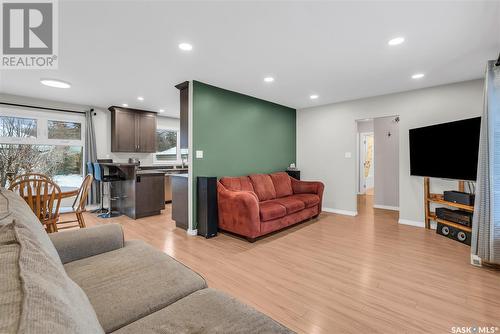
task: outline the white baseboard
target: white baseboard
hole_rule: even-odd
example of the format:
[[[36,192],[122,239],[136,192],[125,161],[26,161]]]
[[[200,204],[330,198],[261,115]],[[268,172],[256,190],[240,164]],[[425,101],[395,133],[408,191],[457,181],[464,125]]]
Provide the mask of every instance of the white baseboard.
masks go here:
[[[482,260],[479,256],[472,254],[471,255],[471,264],[475,266],[481,267],[482,265]]]
[[[353,216],[357,216],[358,214],[358,212],[357,211],[341,210],[342,209],[327,208],[323,207],[322,210],[322,211],[339,214],[344,215]]]
[[[405,219],[399,219],[398,223],[400,224],[412,226],[425,228],[425,224],[424,222],[416,221]],[[431,223],[430,228],[434,230],[435,230],[437,225],[436,224],[434,221],[431,221]]]
[[[197,235],[197,229],[192,229],[194,230],[189,229],[186,231],[188,235],[195,236]]]
[[[375,205],[374,203],[373,207],[378,209],[382,209],[395,211],[399,211],[399,207],[391,206],[379,205]]]

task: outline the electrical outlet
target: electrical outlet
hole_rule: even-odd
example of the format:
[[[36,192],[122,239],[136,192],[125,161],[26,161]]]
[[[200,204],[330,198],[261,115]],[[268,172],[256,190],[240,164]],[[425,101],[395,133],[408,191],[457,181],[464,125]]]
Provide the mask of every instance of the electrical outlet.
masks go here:
[[[202,159],[203,157],[203,151],[201,150],[196,150],[196,158],[198,159]]]

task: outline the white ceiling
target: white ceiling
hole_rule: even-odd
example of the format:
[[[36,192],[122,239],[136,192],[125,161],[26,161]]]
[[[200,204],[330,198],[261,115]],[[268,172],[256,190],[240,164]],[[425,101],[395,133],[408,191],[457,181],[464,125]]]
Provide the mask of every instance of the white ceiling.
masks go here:
[[[0,92],[102,107],[127,103],[132,107],[152,110],[165,109],[164,115],[178,116],[178,91],[172,86],[186,80],[194,79],[296,108],[300,108],[478,78],[482,77],[486,61],[497,57],[500,50],[500,1],[445,2],[416,1],[412,2],[353,1],[349,2],[236,2],[105,1],[60,1],[59,70],[5,70],[0,73]],[[43,77],[56,78],[73,83],[71,89],[56,89],[43,86],[38,81]],[[390,48],[386,41],[395,36],[405,36],[406,43]],[[178,49],[179,42],[191,42],[194,48],[189,54]],[[416,72],[426,73],[425,78],[417,81],[409,77]],[[264,83],[263,78],[269,75],[275,76],[275,83]],[[318,100],[309,100],[309,94],[319,94]],[[136,100],[138,95],[145,97],[144,103]]]

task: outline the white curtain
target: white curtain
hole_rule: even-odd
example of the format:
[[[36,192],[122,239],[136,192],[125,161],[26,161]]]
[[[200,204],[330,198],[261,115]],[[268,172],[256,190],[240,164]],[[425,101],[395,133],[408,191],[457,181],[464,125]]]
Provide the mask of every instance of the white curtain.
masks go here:
[[[485,79],[484,96],[484,110],[482,118],[479,154],[477,183],[471,247],[471,253],[478,256],[484,261],[500,264],[500,66],[495,65],[496,61],[489,61],[487,67]]]

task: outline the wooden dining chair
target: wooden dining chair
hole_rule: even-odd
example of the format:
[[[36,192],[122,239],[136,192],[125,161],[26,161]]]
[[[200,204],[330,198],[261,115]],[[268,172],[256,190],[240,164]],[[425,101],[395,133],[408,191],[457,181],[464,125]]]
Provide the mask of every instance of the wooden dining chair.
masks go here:
[[[45,228],[48,233],[57,232],[57,221],[59,218],[59,210],[62,197],[60,188],[56,183],[48,179],[27,178],[29,179],[21,179],[11,184],[9,190],[16,192],[25,200]]]
[[[20,180],[33,179],[46,179],[51,180],[51,179],[48,175],[40,173],[24,173],[26,174],[21,174],[17,176],[12,180],[11,184]]]
[[[93,176],[90,174],[88,174],[83,181],[76,197],[72,206],[72,211],[68,211],[67,213],[74,213],[76,216],[76,220],[59,221],[57,224],[59,225],[64,224],[78,222],[78,225],[81,229],[86,227],[84,219],[83,214],[86,210],[86,203],[87,199],[93,180]],[[72,225],[74,226],[69,226],[59,227],[59,229],[62,229],[76,227],[76,225]]]

